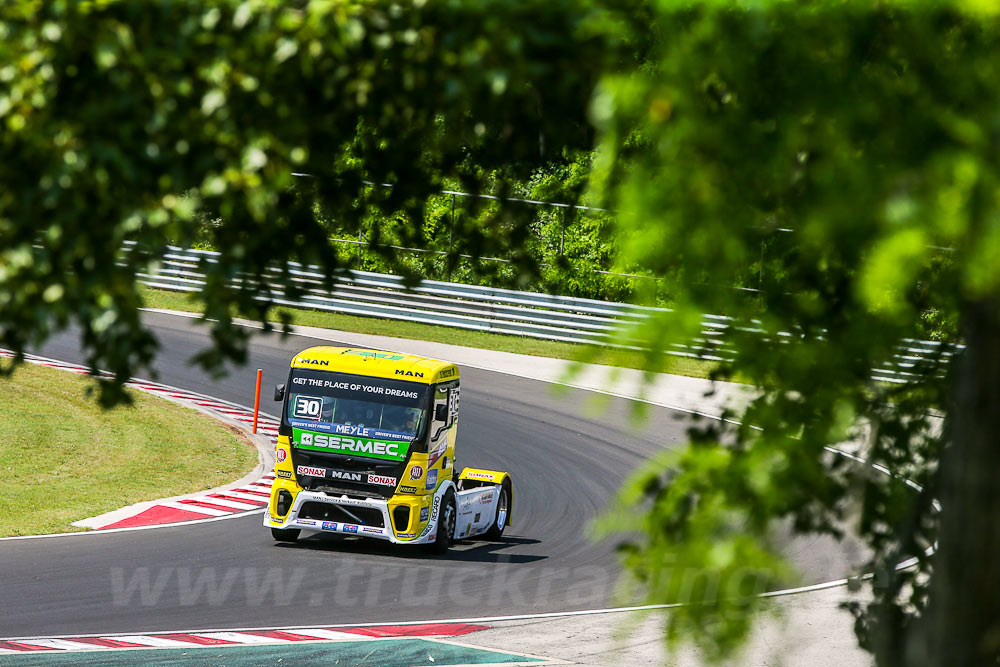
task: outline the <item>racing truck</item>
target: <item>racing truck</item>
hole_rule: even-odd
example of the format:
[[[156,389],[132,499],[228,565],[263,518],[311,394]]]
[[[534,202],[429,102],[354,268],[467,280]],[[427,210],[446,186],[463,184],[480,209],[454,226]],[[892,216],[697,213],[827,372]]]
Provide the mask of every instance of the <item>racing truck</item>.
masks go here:
[[[459,370],[454,364],[422,357],[368,349],[321,346],[305,349],[292,358],[286,383],[275,386],[274,400],[282,402],[281,419],[275,453],[274,479],[264,523],[278,542],[295,542],[303,530],[379,539],[397,544],[421,545],[433,552],[444,553],[455,540],[478,537],[499,541],[512,518],[512,481],[507,473],[469,467],[456,474],[456,439],[458,427],[460,385]]]

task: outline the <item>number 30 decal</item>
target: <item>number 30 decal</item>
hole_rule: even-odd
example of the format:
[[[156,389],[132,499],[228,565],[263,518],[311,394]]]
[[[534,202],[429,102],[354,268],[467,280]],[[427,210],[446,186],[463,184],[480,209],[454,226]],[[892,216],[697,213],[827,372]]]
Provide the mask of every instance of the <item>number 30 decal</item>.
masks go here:
[[[296,398],[293,409],[293,417],[318,420],[321,414],[323,401],[321,397],[313,397],[299,394]]]

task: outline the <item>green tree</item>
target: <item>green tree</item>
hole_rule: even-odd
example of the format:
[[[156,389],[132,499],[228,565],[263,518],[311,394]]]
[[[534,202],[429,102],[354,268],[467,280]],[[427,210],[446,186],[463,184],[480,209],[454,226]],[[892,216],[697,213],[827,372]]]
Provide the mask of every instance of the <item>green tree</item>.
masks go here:
[[[219,263],[207,264],[206,311],[215,345],[197,358],[211,370],[245,357],[246,333],[231,323],[235,312],[266,322],[271,297],[262,284],[266,275],[295,297],[285,261],[317,263],[331,278],[340,267],[319,214],[340,222],[404,214],[410,225],[398,231],[404,244],[422,236],[425,199],[449,179],[472,191],[482,190],[485,175],[498,168],[526,175],[543,160],[541,138],[552,149],[592,146],[593,129],[586,121],[586,101],[602,67],[580,68],[577,53],[586,48],[592,66],[609,53],[599,15],[567,0],[527,5],[499,1],[424,3],[234,0],[211,3],[165,0],[147,2],[59,0],[43,3],[18,0],[0,5],[0,323],[0,343],[18,352],[73,322],[80,324],[90,366],[114,372],[114,381],[100,385],[105,405],[122,399],[121,382],[148,368],[157,344],[140,323],[136,275],[156,266],[168,246],[207,242],[222,252]],[[487,226],[474,235],[460,235],[454,253],[491,254],[524,236],[531,219],[522,207],[503,217],[503,235]],[[535,270],[527,258],[516,267],[523,273]],[[313,179],[295,181],[292,172],[309,172]],[[392,184],[390,188],[370,187],[365,181]]]
[[[850,529],[873,549],[867,568],[875,573],[872,604],[853,606],[859,638],[881,664],[994,664],[1000,652],[1000,370],[1000,71],[1000,23],[991,3],[658,3],[653,24],[665,37],[645,68],[604,79],[591,108],[602,137],[593,175],[629,239],[624,257],[669,279],[677,310],[649,323],[642,332],[652,351],[695,334],[700,312],[724,313],[734,318],[726,338],[736,357],[719,374],[750,377],[762,393],[737,419],[744,425],[713,424],[695,429],[685,452],[649,463],[624,489],[613,526],[640,531],[623,546],[624,559],[650,600],[702,602],[669,613],[670,636],[700,637],[717,657],[726,655],[748,631],[748,614],[763,603],[751,595],[780,578],[786,567],[768,535],[776,520],[791,520],[796,530],[838,535]],[[913,369],[904,385],[871,380],[906,337],[919,338],[928,320],[941,331],[957,323],[964,354],[939,357]],[[859,455],[898,474],[885,476],[827,451],[828,446],[857,447]],[[714,585],[686,598],[674,573],[696,569]],[[761,289],[751,298],[732,290],[706,287],[743,281]],[[619,157],[636,133],[643,135],[646,150]],[[903,571],[894,566],[912,556],[918,564]],[[860,501],[860,519],[850,520],[853,501]]]

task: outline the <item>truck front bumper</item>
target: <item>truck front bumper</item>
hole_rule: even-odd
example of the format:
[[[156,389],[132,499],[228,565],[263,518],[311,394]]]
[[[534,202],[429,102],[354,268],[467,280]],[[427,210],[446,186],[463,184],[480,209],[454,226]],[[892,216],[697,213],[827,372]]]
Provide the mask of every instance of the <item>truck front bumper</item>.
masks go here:
[[[427,522],[423,522],[414,533],[396,533],[390,515],[389,500],[368,498],[362,499],[331,495],[323,492],[302,490],[296,494],[291,508],[285,517],[272,516],[269,512],[264,515],[263,526],[281,529],[299,529],[366,537],[384,540],[396,544],[420,544],[428,542],[428,538],[436,533],[424,529]],[[338,508],[335,521],[315,517],[319,505],[330,505]],[[374,513],[379,513],[382,519],[380,527],[371,520]],[[420,510],[417,506],[411,506],[411,513],[415,511],[419,514]],[[308,503],[310,512],[302,512]]]

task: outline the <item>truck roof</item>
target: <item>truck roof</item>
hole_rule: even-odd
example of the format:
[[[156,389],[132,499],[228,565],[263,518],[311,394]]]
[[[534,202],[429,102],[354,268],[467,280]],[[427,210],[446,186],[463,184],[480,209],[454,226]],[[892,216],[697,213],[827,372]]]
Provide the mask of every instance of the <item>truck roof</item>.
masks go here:
[[[324,346],[307,348],[295,355],[291,361],[291,367],[347,373],[364,376],[398,379],[428,384],[459,378],[458,369],[453,363],[412,355],[361,348]]]

